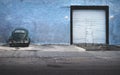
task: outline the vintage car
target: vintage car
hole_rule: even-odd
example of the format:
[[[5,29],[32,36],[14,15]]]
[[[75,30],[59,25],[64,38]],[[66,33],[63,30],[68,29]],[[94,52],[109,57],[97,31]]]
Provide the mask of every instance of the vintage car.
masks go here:
[[[22,28],[18,28],[14,30],[11,35],[8,41],[10,47],[25,47],[29,46],[30,42],[30,39],[28,35],[28,30]]]

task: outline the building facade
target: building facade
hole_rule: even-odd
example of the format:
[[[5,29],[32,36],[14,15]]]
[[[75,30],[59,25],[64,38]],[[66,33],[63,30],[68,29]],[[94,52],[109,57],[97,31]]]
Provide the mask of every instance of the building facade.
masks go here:
[[[108,6],[109,8],[109,18],[108,16],[109,22],[109,44],[111,44],[115,45],[120,44],[120,6],[119,8],[120,0],[0,0],[0,43],[5,43],[9,37],[12,31],[16,28],[25,28],[29,31],[29,35],[31,39],[31,43],[40,44],[70,44],[71,40],[71,6]]]

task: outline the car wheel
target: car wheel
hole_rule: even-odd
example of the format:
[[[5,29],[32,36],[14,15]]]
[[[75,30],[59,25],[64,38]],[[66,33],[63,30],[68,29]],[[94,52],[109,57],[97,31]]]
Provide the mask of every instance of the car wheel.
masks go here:
[[[14,47],[14,45],[13,44],[9,44],[10,47]]]

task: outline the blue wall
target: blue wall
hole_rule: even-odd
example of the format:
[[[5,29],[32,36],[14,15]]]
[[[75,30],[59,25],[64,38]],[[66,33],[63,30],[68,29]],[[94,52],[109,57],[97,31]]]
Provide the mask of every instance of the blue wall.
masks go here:
[[[0,0],[0,42],[3,43],[7,40],[13,30],[17,27],[23,27],[29,30],[29,32],[32,43],[47,44],[69,44],[70,42],[70,6],[73,5],[108,5],[110,9],[110,15],[109,19],[110,19],[109,25],[110,31],[109,38],[110,36],[110,44],[120,44],[120,6],[119,8],[120,0]]]

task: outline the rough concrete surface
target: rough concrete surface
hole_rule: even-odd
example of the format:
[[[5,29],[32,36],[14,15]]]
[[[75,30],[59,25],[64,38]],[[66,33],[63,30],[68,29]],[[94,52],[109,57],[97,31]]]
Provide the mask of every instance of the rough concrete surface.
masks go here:
[[[36,50],[29,50],[29,46],[27,51],[26,48],[22,48],[20,51],[20,49],[16,50],[0,50],[0,75],[120,75],[120,51],[77,51],[80,49],[73,46],[63,46],[46,45],[42,46],[38,46],[43,50],[37,50],[38,48],[34,46]],[[62,50],[64,51],[59,51]],[[31,45],[30,47],[32,47]],[[8,47],[7,49],[9,49]],[[68,49],[70,50],[67,50]],[[66,50],[68,51],[65,51]]]
[[[98,44],[80,44],[76,45],[76,46],[84,48],[86,51],[120,51],[120,45],[112,45]]]
[[[16,50],[33,50],[46,51],[58,51],[62,52],[67,51],[85,51],[85,49],[80,47],[78,47],[74,45],[31,45],[28,47],[14,47],[4,46],[0,46],[0,51],[7,50],[7,51]]]
[[[96,51],[82,52],[69,52],[65,53],[61,52],[42,52],[44,53],[38,52],[37,57],[35,55],[31,56],[27,56],[32,53],[34,51],[28,51],[28,53],[25,53],[23,50],[22,56],[24,57],[17,57],[16,58],[17,54],[13,57],[0,57],[0,75],[120,75],[120,52],[110,51],[101,52]],[[24,56],[25,54],[26,56]]]

